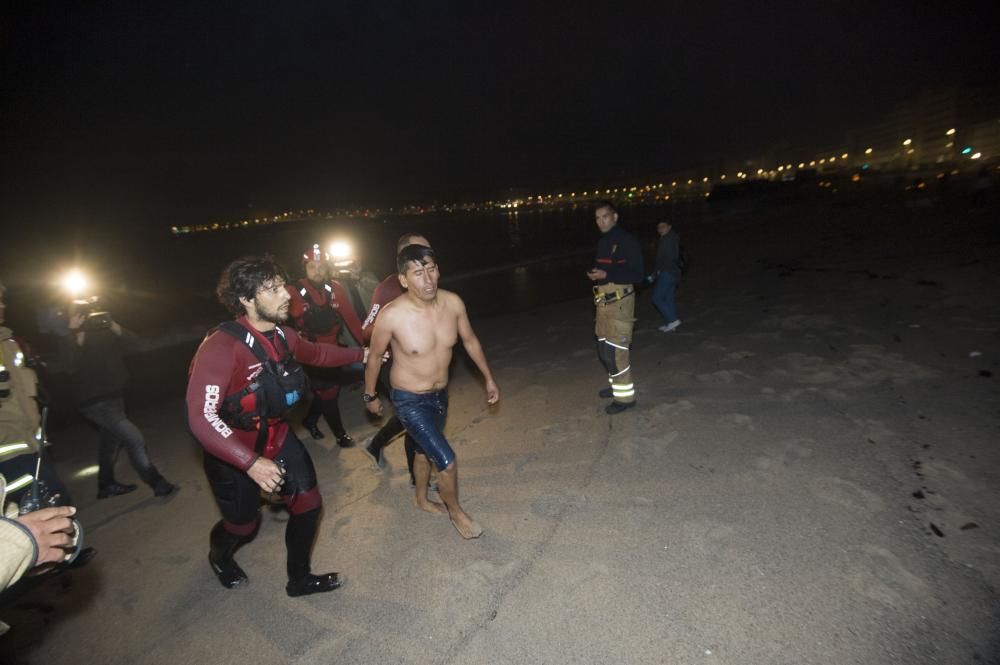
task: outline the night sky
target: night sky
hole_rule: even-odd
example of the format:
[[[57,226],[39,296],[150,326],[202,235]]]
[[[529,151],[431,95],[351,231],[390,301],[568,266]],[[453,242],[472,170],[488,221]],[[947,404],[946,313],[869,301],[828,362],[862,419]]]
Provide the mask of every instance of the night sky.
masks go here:
[[[364,2],[5,2],[2,20],[2,220],[44,228],[101,223],[152,227],[238,218],[248,211],[496,196],[514,187],[539,191],[569,183],[598,182],[696,164],[723,156],[741,157],[781,140],[830,144],[847,128],[883,113],[928,85],[990,83],[1000,68],[995,21],[987,19],[990,3],[863,2],[723,3],[558,3]]]

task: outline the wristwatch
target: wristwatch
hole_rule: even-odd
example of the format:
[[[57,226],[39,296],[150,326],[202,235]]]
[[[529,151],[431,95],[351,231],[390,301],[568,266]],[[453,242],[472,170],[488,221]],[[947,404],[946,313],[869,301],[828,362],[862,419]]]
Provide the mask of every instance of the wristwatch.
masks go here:
[[[369,403],[377,399],[378,399],[378,394],[369,394],[365,393],[361,396],[364,403]]]

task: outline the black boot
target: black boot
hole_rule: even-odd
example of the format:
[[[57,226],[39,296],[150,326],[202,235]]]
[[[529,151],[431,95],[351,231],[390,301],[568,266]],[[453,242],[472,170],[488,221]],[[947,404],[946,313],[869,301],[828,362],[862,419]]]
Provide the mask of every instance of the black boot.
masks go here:
[[[240,545],[245,542],[248,538],[231,533],[224,528],[221,520],[213,528],[210,535],[210,546],[209,561],[212,569],[217,576],[221,584],[226,588],[231,589],[248,582],[248,577],[233,558],[234,551]]]
[[[317,531],[320,509],[318,508],[301,514],[292,515],[286,527],[285,538],[286,542],[288,583],[286,587],[287,594],[291,597],[295,597],[334,590],[343,585],[343,577],[336,573],[329,573],[321,575],[313,575],[310,571],[310,552]]]

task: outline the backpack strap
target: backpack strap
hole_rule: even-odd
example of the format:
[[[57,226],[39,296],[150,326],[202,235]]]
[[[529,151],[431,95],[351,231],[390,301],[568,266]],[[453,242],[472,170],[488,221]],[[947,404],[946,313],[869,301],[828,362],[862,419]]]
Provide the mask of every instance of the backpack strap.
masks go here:
[[[236,321],[226,321],[218,325],[217,329],[231,335],[245,344],[251,351],[255,357],[262,365],[262,371],[268,371],[267,364],[270,360],[266,350],[262,348],[250,330]],[[265,449],[269,431],[269,417],[267,409],[267,399],[258,399],[256,401],[258,424],[257,428],[258,432],[255,444],[255,450],[258,455],[262,455]],[[288,344],[279,325],[275,327],[284,344],[286,355],[289,353]],[[240,396],[255,389],[255,381],[242,392]]]

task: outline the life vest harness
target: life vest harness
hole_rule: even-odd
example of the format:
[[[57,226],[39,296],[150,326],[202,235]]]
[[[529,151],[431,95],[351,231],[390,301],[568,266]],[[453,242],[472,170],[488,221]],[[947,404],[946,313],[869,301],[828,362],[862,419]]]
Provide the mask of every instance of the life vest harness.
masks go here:
[[[270,426],[283,420],[288,412],[304,395],[308,387],[308,379],[301,364],[291,355],[287,340],[280,326],[276,326],[273,345],[280,358],[276,360],[272,359],[250,330],[236,321],[228,321],[219,325],[217,329],[235,337],[247,346],[261,364],[262,370],[246,387],[222,400],[219,415],[224,422],[235,429],[258,432],[255,447],[257,454],[263,454],[267,442]]]
[[[339,315],[331,305],[333,298],[333,290],[328,282],[319,291],[323,300],[319,303],[315,302],[311,294],[311,289],[304,285],[298,291],[305,301],[306,305],[302,318],[304,331],[310,339],[314,341],[316,336],[330,333],[339,323]]]

